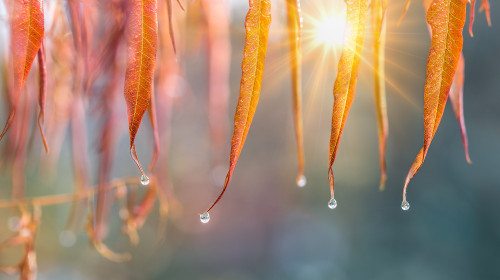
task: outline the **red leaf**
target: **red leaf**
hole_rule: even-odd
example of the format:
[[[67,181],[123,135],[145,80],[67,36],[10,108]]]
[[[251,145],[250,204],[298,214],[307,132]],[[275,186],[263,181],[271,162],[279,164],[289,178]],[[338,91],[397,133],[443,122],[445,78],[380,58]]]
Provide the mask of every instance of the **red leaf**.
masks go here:
[[[466,128],[464,119],[463,104],[463,97],[464,75],[465,64],[464,60],[463,53],[461,53],[458,63],[457,70],[454,77],[449,96],[452,107],[460,127],[461,137],[465,152],[466,162],[471,163],[469,155],[468,146],[468,142]]]
[[[157,11],[157,4],[156,0],[134,0],[129,8],[127,23],[127,66],[125,80],[125,100],[126,98],[130,138],[130,152],[142,175],[146,180],[147,177],[143,170],[136,153],[135,144],[135,138],[145,112],[149,106],[153,85],[157,46],[158,34]]]
[[[45,137],[43,128],[45,112],[45,105],[47,89],[47,74],[45,54],[45,50],[43,41],[41,47],[38,52],[39,76],[39,106],[40,112],[38,118],[38,123],[41,136],[47,154],[49,151],[48,145]]]
[[[11,23],[11,42],[12,58],[14,67],[13,71],[14,73],[13,96],[11,112],[7,120],[4,128],[0,136],[0,141],[11,125],[15,115],[23,88],[31,68],[33,62],[41,46],[44,34],[44,25],[43,4],[42,0],[15,0]]]

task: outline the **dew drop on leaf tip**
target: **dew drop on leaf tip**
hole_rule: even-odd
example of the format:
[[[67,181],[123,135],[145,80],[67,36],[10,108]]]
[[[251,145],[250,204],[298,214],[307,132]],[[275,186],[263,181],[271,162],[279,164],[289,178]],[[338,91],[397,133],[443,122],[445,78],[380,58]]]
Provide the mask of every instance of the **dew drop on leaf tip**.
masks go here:
[[[297,180],[297,186],[302,188],[306,186],[307,182],[307,180],[305,176],[303,175],[301,175]]]
[[[337,201],[333,198],[329,201],[328,206],[330,209],[335,209],[337,206]]]
[[[201,214],[200,217],[200,221],[203,223],[208,223],[210,220],[210,216],[208,212]]]
[[[402,210],[406,211],[410,209],[410,205],[409,202],[405,201],[403,201],[401,205]]]
[[[147,176],[143,175],[142,175],[140,180],[142,185],[144,186],[149,185],[150,181],[150,180]]]

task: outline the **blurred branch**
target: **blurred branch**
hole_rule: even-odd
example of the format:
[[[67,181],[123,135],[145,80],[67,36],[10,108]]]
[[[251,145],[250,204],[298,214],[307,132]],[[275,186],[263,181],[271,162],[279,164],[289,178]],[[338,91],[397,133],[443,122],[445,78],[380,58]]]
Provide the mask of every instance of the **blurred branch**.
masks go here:
[[[0,200],[0,209],[5,208],[16,208],[22,205],[28,205],[47,206],[68,203],[78,200],[87,198],[97,193],[97,186],[95,186],[90,188],[75,192],[76,193],[44,196],[24,199],[20,200]],[[127,177],[120,179],[116,179],[110,182],[107,187],[102,190],[102,192],[107,192],[120,187],[127,185],[141,185],[139,177]]]

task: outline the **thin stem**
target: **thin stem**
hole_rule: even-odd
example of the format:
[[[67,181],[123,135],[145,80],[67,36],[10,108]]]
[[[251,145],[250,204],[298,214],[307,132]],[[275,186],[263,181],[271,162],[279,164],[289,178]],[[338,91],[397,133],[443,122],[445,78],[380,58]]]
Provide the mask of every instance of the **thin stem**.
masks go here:
[[[19,200],[0,200],[0,209],[5,208],[16,208],[22,205],[29,205],[46,206],[55,205],[73,202],[73,201],[82,199],[87,198],[95,194],[98,186],[96,186],[70,194],[51,195],[31,198],[27,198]],[[129,178],[121,179],[117,179],[110,182],[107,187],[102,190],[102,192],[106,192],[117,188],[126,185],[140,185],[139,179],[135,177],[131,177]]]

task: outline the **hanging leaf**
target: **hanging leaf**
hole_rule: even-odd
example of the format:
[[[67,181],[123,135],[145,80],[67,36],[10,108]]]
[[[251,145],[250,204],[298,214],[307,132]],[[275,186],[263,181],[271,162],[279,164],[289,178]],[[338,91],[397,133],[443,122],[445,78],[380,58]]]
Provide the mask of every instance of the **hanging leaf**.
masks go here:
[[[14,2],[11,24],[11,43],[12,59],[14,67],[13,72],[14,79],[13,84],[13,98],[11,106],[11,111],[4,128],[0,136],[1,140],[11,125],[15,115],[23,88],[31,68],[33,62],[41,46],[44,34],[44,25],[43,4],[43,0],[18,0]]]
[[[406,190],[409,182],[420,168],[424,160],[431,142],[434,136],[440,122],[457,67],[463,43],[462,31],[465,23],[466,9],[466,1],[462,0],[435,0],[431,5],[427,13],[427,21],[431,29],[431,46],[428,57],[424,98],[424,144],[411,167],[404,184],[402,209],[406,210],[410,208],[406,200]]]
[[[229,126],[227,116],[229,96],[229,90],[231,51],[231,46],[229,33],[230,23],[229,12],[225,4],[225,0],[205,0],[200,2],[206,21],[206,30],[208,61],[208,118],[210,134],[211,154],[212,166],[220,166],[224,160],[224,150],[227,144],[227,137]]]
[[[487,0],[482,0],[482,4],[479,10],[481,13],[484,9],[488,25],[489,26],[491,26],[490,6],[489,1]]]
[[[386,22],[385,18],[387,5],[387,0],[373,0],[372,5],[372,21],[374,52],[374,93],[376,108],[379,145],[379,150],[380,168],[381,172],[379,189],[382,190],[385,188],[386,180],[386,168],[385,153],[388,130],[388,125],[385,82],[385,54],[386,32]]]
[[[356,85],[364,38],[368,11],[368,0],[347,0],[347,14],[346,37],[338,66],[337,76],[335,81],[333,93],[334,97],[330,143],[329,160],[328,175],[331,193],[331,207],[335,209],[336,205],[334,198],[334,185],[333,166],[338,148],[339,143],[348,114],[354,98]]]
[[[169,28],[169,34],[174,53],[175,54],[177,53],[173,27],[173,23],[172,6],[171,0],[167,0],[166,3],[168,20]],[[184,8],[180,0],[177,0],[177,2],[181,9],[182,10],[184,11]]]
[[[159,152],[160,148],[160,143],[158,129],[158,125],[156,109],[155,93],[153,91],[151,94],[150,104],[148,108],[148,113],[153,133],[154,143],[154,149],[152,158],[148,169],[151,170],[153,169],[158,159]]]
[[[468,141],[465,123],[464,119],[463,104],[463,97],[464,75],[465,64],[463,54],[462,52],[459,59],[457,68],[450,91],[449,97],[455,116],[456,117],[460,127],[461,137],[464,148],[466,160],[470,165],[471,162],[468,149]]]
[[[41,47],[38,52],[39,76],[39,104],[40,110],[38,118],[38,123],[41,136],[47,154],[49,151],[48,145],[45,137],[43,128],[45,111],[45,104],[47,88],[47,74],[45,54],[45,49],[42,41]]]
[[[407,0],[404,7],[401,15],[397,23],[398,27],[400,25],[406,14],[409,8],[411,1],[412,0]]]
[[[470,11],[469,28],[469,33],[471,37],[473,37],[473,33],[472,28],[473,30],[473,25],[475,17],[475,8],[476,0],[470,0]]]
[[[172,14],[172,5],[171,0],[168,0],[166,1],[167,5],[167,11],[169,26],[169,34],[174,53],[177,53],[176,48],[175,38],[174,36]],[[180,2],[179,3],[180,5]]]
[[[301,68],[302,64],[301,45],[301,37],[302,21],[300,4],[300,0],[286,0],[287,8],[287,20],[288,40],[290,51],[290,62],[292,86],[293,114],[294,118],[297,147],[298,165],[298,172],[296,182],[300,187],[304,187],[306,183],[306,179],[304,175],[304,160],[303,137],[302,106],[302,75]]]
[[[153,89],[154,74],[157,46],[158,27],[157,20],[157,5],[156,0],[134,0],[129,8],[127,23],[127,66],[125,80],[125,100],[126,98],[130,138],[130,152],[133,159],[137,165],[144,179],[144,184],[149,181],[139,161],[135,148],[135,138],[142,119],[150,103],[151,94]]]
[[[229,168],[222,191],[214,202],[201,216],[203,221],[208,221],[207,217],[208,213],[217,203],[222,197],[227,188],[237,161],[241,152],[249,130],[258,102],[260,92],[263,73],[271,18],[271,0],[249,0],[250,7],[245,20],[246,35],[242,65],[242,73],[240,85],[240,93],[234,119],[234,129],[231,146]]]

